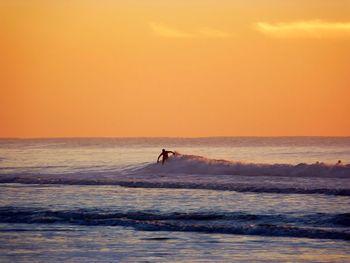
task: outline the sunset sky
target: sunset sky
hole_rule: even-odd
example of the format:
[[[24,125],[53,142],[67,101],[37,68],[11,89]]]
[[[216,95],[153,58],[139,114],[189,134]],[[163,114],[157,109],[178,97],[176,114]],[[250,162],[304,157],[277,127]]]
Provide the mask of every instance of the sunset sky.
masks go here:
[[[0,137],[98,137],[131,136],[292,136],[296,135],[347,136],[350,132],[350,0],[147,0],[69,0],[52,1],[42,0],[0,0]]]

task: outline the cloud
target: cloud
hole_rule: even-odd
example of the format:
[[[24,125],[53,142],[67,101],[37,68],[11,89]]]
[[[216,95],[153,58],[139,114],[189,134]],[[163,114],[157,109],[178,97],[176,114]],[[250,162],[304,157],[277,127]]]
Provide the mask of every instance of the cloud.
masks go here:
[[[288,38],[299,37],[317,38],[336,37],[350,37],[350,22],[341,23],[339,22],[328,22],[320,20],[313,20],[311,21],[299,21],[287,23],[275,23],[259,22],[255,24],[255,28],[260,32],[267,35],[274,37]]]
[[[168,26],[168,25],[156,23],[152,22],[151,24],[150,22],[150,27],[154,34],[158,36],[169,38],[226,38],[231,36],[231,34],[227,32],[222,31],[208,27],[203,28],[190,32],[183,31],[173,27]]]
[[[150,26],[153,32],[158,36],[160,36],[170,38],[189,38],[195,36],[192,34],[190,34],[174,28],[168,26],[163,24],[151,23],[150,22]]]

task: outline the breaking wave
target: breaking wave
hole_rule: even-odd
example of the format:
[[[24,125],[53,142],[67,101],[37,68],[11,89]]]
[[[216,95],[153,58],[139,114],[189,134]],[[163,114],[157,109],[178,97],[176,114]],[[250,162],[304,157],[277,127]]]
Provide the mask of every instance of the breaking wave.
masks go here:
[[[78,225],[101,226],[120,226],[131,227],[138,230],[151,231],[176,231],[193,232],[216,233],[250,235],[296,237],[326,239],[341,239],[350,240],[350,234],[348,230],[350,217],[350,213],[338,214],[327,214],[319,213],[315,214],[297,215],[250,214],[239,212],[188,212],[190,213],[178,212],[164,213],[156,211],[106,211],[97,209],[65,210],[54,211],[41,208],[9,207],[0,207],[0,223],[7,223],[36,224],[61,224]]]
[[[8,172],[0,170],[0,185],[4,183],[41,184],[86,185],[116,185],[124,187],[151,188],[198,189],[233,191],[242,192],[293,194],[319,194],[343,196],[350,196],[350,164],[331,165],[322,163],[312,164],[261,164],[209,159],[204,157],[192,155],[177,154],[169,159],[164,165],[153,163],[147,163],[115,169],[107,169],[103,166],[85,171],[77,171],[73,168],[64,174],[51,173],[46,170],[42,172],[18,170],[14,172]]]
[[[350,177],[350,164],[343,165],[339,164],[332,165],[321,163],[308,164],[302,163],[296,165],[288,164],[269,164],[247,163],[236,161],[221,160],[205,158],[205,157],[193,155],[186,155],[177,153],[175,156],[171,156],[168,161],[164,165],[150,164],[138,169],[134,169],[135,172],[160,173],[171,173],[175,174],[179,173],[194,174],[217,175],[237,175],[260,176],[281,176],[304,177]]]

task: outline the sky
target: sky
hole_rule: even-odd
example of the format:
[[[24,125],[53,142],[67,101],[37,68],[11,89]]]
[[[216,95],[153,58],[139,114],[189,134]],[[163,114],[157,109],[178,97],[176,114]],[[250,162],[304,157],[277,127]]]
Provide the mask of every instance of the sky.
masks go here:
[[[271,136],[350,136],[350,0],[215,0],[115,0],[67,0],[57,1],[35,0],[0,0],[0,137],[136,137]]]

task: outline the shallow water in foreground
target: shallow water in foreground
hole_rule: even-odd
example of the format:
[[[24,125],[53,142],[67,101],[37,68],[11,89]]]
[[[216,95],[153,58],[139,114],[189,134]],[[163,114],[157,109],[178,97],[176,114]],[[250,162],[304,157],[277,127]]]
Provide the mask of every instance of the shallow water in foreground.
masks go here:
[[[3,184],[1,188],[0,227],[1,252],[0,261],[33,261],[38,262],[68,260],[72,262],[84,262],[89,261],[110,262],[117,259],[125,262],[144,261],[211,261],[222,262],[233,261],[250,262],[255,260],[270,262],[296,261],[301,262],[346,262],[350,260],[350,256],[348,252],[350,236],[350,213],[344,213],[349,206],[349,198],[344,196],[244,193],[229,191],[127,188],[116,186],[80,186]]]
[[[324,240],[265,237],[255,236],[212,234],[185,232],[158,232],[136,231],[132,229],[111,226],[107,227],[96,226],[90,227],[82,226],[76,227],[62,226],[50,227],[31,225],[31,231],[22,232],[16,231],[1,232],[1,240],[8,240],[0,247],[0,262],[7,262],[97,262],[236,262],[349,262],[350,258],[348,251],[349,243],[345,241]],[[18,225],[16,229],[27,229],[28,226]]]

